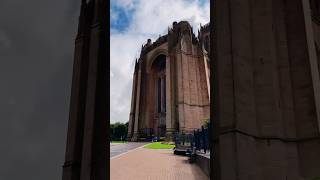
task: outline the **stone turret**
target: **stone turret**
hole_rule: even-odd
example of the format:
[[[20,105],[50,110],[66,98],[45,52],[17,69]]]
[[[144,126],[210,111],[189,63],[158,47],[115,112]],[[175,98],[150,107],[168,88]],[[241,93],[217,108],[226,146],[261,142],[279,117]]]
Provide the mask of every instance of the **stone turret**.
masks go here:
[[[210,23],[208,23],[203,26],[202,27],[200,23],[200,30],[198,32],[198,37],[201,45],[204,50],[207,51],[207,54],[210,54]]]

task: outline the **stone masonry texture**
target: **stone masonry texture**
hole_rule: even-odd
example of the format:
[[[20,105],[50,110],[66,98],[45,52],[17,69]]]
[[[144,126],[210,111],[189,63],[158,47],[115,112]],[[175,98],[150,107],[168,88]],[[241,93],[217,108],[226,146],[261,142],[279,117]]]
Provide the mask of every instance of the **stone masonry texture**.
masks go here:
[[[216,109],[213,109],[213,144],[214,150],[212,154],[214,161],[213,180],[308,180],[320,176],[319,97],[319,72],[318,68],[319,54],[314,47],[319,45],[319,17],[315,15],[316,8],[311,6],[313,10],[311,14],[309,0],[304,0],[216,0],[214,6],[215,15],[214,44],[214,52],[213,73],[216,90],[213,94]]]

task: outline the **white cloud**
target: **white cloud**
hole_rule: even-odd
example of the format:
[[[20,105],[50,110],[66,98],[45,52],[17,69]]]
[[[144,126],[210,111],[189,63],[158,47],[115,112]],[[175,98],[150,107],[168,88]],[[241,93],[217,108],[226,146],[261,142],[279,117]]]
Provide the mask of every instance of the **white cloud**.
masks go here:
[[[134,8],[135,9],[132,15],[132,21],[131,21],[127,31],[119,33],[113,29],[111,33],[110,42],[111,75],[110,96],[111,100],[110,105],[111,121],[112,123],[117,121],[124,122],[128,121],[131,102],[132,80],[135,58],[139,57],[142,44],[146,42],[148,38],[155,40],[160,34],[162,35],[166,34],[169,26],[171,27],[173,21],[187,20],[194,28],[194,32],[198,31],[200,23],[205,24],[209,22],[210,19],[209,0],[203,8],[199,5],[198,0],[193,1],[179,0],[168,0],[164,1],[160,0],[142,0],[138,1],[134,0],[118,0],[114,3],[128,9]]]
[[[163,33],[163,31],[167,29],[168,26],[171,26],[173,21],[177,21],[178,22],[182,20],[188,20],[191,25],[196,29],[198,29],[200,23],[205,24],[209,22],[210,19],[209,2],[206,8],[201,7],[197,1],[173,0],[168,0],[164,1],[160,0],[152,0],[152,2],[149,0],[141,0],[139,4],[142,6],[136,7],[136,13],[133,19],[133,23],[131,27],[131,31],[135,32],[144,33]]]

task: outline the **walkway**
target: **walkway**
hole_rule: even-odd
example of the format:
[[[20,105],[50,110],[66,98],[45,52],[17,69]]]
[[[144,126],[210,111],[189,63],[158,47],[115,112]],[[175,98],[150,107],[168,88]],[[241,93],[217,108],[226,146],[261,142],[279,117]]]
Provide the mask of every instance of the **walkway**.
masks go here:
[[[110,172],[111,180],[209,180],[209,179],[196,164],[189,164],[187,157],[183,156],[178,156],[173,154],[172,150],[156,150],[148,149],[141,147],[129,152],[125,154],[115,157],[110,160]]]
[[[140,147],[146,144],[147,143],[135,142],[132,142],[128,143],[119,143],[119,144],[117,143],[113,144],[115,143],[110,143],[110,158],[116,157],[116,156],[129,151],[138,147]]]

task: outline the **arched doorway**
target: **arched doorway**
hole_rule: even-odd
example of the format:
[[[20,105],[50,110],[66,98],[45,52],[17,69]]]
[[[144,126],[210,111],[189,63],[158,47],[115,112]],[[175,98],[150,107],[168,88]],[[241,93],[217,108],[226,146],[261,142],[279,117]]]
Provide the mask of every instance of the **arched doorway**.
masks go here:
[[[152,66],[154,85],[155,86],[154,91],[155,95],[154,104],[155,111],[154,112],[154,129],[156,133],[157,136],[161,136],[161,137],[165,136],[166,130],[166,56],[162,54],[159,54],[155,59],[152,65]]]

